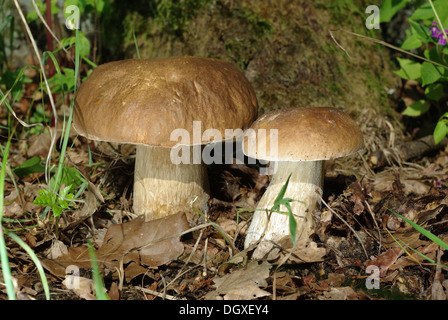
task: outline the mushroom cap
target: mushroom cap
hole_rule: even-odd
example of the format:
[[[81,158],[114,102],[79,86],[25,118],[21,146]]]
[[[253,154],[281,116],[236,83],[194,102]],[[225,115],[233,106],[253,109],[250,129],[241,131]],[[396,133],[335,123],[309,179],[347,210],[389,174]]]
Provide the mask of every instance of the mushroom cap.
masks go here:
[[[195,57],[172,57],[161,59],[132,59],[112,62],[101,65],[94,69],[87,79],[80,87],[76,95],[73,124],[76,131],[81,135],[93,140],[171,147],[179,143],[170,139],[171,132],[176,129],[185,129],[191,137],[193,133],[193,121],[201,121],[200,144],[220,140],[218,136],[211,136],[204,141],[201,134],[208,129],[217,129],[224,139],[226,129],[246,129],[257,117],[258,108],[256,96],[249,82],[242,73],[232,64],[215,59]],[[181,143],[186,145],[196,143],[191,138],[191,143]]]
[[[361,131],[355,122],[345,113],[335,108],[323,107],[305,107],[301,108],[281,109],[264,114],[255,121],[245,135],[243,149],[247,156],[268,161],[312,161],[333,159],[355,153],[363,147],[363,137]],[[260,129],[266,129],[263,134],[260,134]],[[277,141],[274,137],[273,133],[277,133]],[[275,151],[276,140],[278,143]],[[273,131],[270,129],[278,129]]]

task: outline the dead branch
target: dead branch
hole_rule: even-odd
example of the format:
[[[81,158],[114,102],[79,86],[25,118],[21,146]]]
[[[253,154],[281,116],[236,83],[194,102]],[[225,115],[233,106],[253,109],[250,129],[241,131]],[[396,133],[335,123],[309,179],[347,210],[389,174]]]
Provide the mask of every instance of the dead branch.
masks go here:
[[[393,164],[392,158],[395,158],[390,156],[394,154],[398,156],[400,161],[406,162],[412,159],[415,159],[424,155],[432,151],[445,148],[448,143],[448,139],[446,136],[439,144],[435,144],[432,134],[419,139],[407,142],[400,146],[392,149],[388,148],[376,151],[371,154],[369,158],[369,164],[371,168],[375,169],[383,167],[389,165]]]

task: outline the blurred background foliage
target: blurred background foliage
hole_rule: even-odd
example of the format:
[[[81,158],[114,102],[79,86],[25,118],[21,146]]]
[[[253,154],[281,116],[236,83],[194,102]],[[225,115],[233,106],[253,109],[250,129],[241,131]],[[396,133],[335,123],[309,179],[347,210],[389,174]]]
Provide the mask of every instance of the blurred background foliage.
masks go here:
[[[381,31],[364,27],[367,15],[364,9],[371,3],[361,0],[338,0],[334,1],[288,0],[269,1],[247,0],[240,1],[226,0],[136,0],[132,1],[102,0],[54,1],[54,15],[60,19],[53,22],[53,29],[58,37],[67,38],[70,34],[62,22],[64,18],[62,5],[77,4],[81,9],[81,31],[90,42],[89,59],[96,63],[103,63],[108,61],[136,57],[134,34],[136,38],[142,58],[153,58],[177,55],[194,55],[219,58],[236,63],[246,74],[257,92],[262,112],[277,108],[313,105],[329,105],[351,110],[369,108],[387,110],[387,94],[385,89],[394,86],[397,80],[391,72],[391,64],[386,50],[380,45],[339,32],[334,34],[338,42],[350,53],[351,59],[331,39],[329,30],[343,28],[374,37],[381,37]],[[29,13],[28,19],[41,48],[45,50],[45,35],[44,26],[33,13]],[[24,32],[15,34],[14,46],[27,48]],[[15,11],[11,0],[3,0],[2,8]],[[22,1],[25,11],[35,11],[28,1]],[[25,62],[25,53],[16,57],[18,64]],[[36,1],[44,12],[45,8],[42,1]],[[20,29],[20,23],[16,23],[15,28]]]
[[[365,11],[372,1],[362,0],[282,0],[270,1],[248,0],[137,0],[129,1],[107,0],[52,0],[53,25],[52,30],[72,54],[73,32],[65,28],[64,9],[69,5],[77,5],[81,10],[81,39],[84,61],[81,78],[85,78],[95,65],[119,59],[135,58],[139,55],[143,58],[157,58],[179,55],[191,55],[218,58],[235,63],[245,74],[253,86],[259,100],[260,114],[270,110],[289,107],[318,106],[331,106],[343,109],[365,127],[371,126],[377,136],[386,137],[390,132],[390,125],[383,121],[370,121],[379,117],[387,117],[397,129],[395,135],[398,140],[401,134],[403,103],[394,98],[402,85],[402,80],[394,72],[398,67],[393,51],[380,44],[340,31],[346,30],[377,39],[386,39],[393,43],[400,43],[405,39],[406,20],[402,12],[380,29],[367,29],[365,23],[369,15]],[[1,0],[3,35],[1,51],[9,68],[2,67],[3,78],[7,77],[6,68],[12,72],[27,63],[36,65],[12,0]],[[47,50],[45,27],[38,18],[30,1],[20,1],[30,26],[41,50]],[[63,75],[69,83],[74,66],[64,54],[56,54]],[[44,16],[46,8],[45,1],[35,1]],[[62,52],[55,43],[55,52]],[[65,86],[57,80],[54,85]],[[16,31],[12,35],[9,31],[10,27]],[[372,148],[380,148],[379,141]],[[363,127],[365,134],[370,130]],[[8,52],[15,52],[8,57]]]

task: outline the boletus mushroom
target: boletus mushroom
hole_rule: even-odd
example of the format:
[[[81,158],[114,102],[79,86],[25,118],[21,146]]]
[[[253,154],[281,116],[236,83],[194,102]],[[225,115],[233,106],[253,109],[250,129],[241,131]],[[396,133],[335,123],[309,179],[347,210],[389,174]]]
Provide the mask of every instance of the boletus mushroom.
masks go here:
[[[321,206],[320,197],[323,191],[324,167],[324,161],[348,155],[356,152],[363,147],[363,136],[358,126],[347,114],[335,108],[321,107],[307,107],[278,110],[267,113],[258,118],[251,126],[253,133],[245,136],[243,148],[246,155],[251,158],[269,161],[274,165],[274,171],[269,185],[258,203],[256,208],[270,210],[289,176],[291,176],[284,197],[296,200],[290,203],[292,211],[297,223],[297,237],[301,239],[309,237],[314,227],[312,212]],[[288,215],[272,212],[269,218],[266,211],[255,211],[245,239],[245,248],[260,239],[264,232],[263,240],[275,242],[290,234],[289,230]],[[266,134],[259,134],[260,130],[266,130]],[[274,135],[268,132],[272,130],[276,130]],[[287,211],[282,205],[281,211]]]
[[[133,211],[139,215],[145,215],[146,222],[180,212],[185,212],[190,223],[194,224],[197,216],[192,206],[205,213],[208,208],[208,183],[206,167],[201,160],[201,145],[225,139],[225,130],[232,129],[245,130],[257,117],[258,108],[255,94],[249,82],[242,73],[232,64],[215,59],[195,57],[172,57],[160,59],[132,59],[107,63],[97,67],[80,87],[76,95],[73,126],[79,134],[89,139],[136,145],[136,154],[133,193]],[[190,146],[190,152],[198,152],[181,156],[189,161],[173,161],[173,156],[183,150],[171,150],[181,145]],[[175,132],[185,133],[180,142]],[[208,130],[213,130],[214,134],[202,134]]]

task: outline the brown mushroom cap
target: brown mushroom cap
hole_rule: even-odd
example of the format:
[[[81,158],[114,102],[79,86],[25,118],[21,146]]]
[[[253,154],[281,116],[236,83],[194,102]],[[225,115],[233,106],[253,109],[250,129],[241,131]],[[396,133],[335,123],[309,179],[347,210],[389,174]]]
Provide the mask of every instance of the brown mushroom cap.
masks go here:
[[[261,116],[251,126],[255,133],[260,129],[266,129],[266,139],[259,135],[246,135],[244,142],[244,153],[248,156],[257,159],[276,161],[312,161],[333,159],[355,153],[363,147],[363,136],[357,124],[345,113],[335,108],[323,107],[309,107],[305,108],[295,108],[272,111]],[[271,155],[270,129],[277,129],[278,135],[277,155]],[[249,147],[251,145],[256,147]]]
[[[80,87],[76,95],[73,125],[78,133],[90,139],[115,142],[141,144],[170,147],[176,145],[179,141],[170,141],[170,134],[175,129],[186,129],[191,136],[193,132],[193,121],[201,121],[201,133],[207,129],[218,129],[225,138],[225,129],[245,129],[255,120],[258,110],[256,97],[250,83],[236,67],[229,63],[214,59],[194,57],[171,57],[171,58],[147,60],[141,59],[134,59],[112,62],[98,66]],[[200,141],[206,143],[211,141]]]

